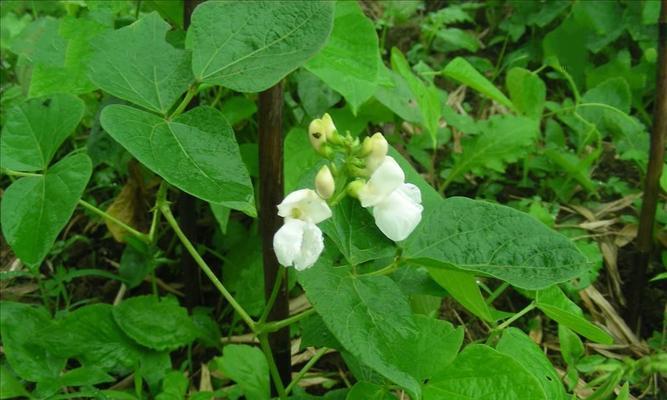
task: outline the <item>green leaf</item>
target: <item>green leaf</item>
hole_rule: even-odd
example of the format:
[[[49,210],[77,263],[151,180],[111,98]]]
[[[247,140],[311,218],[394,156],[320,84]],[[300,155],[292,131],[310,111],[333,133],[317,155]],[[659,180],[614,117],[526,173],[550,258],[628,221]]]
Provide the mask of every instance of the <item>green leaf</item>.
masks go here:
[[[537,307],[550,318],[591,340],[603,344],[613,344],[613,338],[603,330],[585,319],[580,308],[568,298],[556,285],[552,287],[538,292],[535,297]]]
[[[216,359],[216,362],[220,370],[229,378],[239,384],[243,393],[248,400],[266,400],[270,399],[269,368],[264,355],[262,351],[256,347],[245,345],[230,344],[223,347],[223,356]]]
[[[128,106],[118,105],[111,105],[102,110],[101,123],[105,130],[143,164],[164,178],[168,182],[184,191],[209,202],[221,204],[238,210],[254,212],[253,190],[248,173],[242,160],[232,129],[219,111],[206,106],[197,107],[171,120],[166,120],[158,116]]]
[[[547,227],[527,214],[501,205],[459,197],[452,197],[441,202],[438,206],[425,210],[423,221],[404,243],[406,259],[430,267],[442,268],[449,265],[466,270],[488,274],[522,288],[535,289],[542,288],[574,278],[587,270],[587,260],[570,240]]]
[[[261,314],[264,308],[265,301],[264,288],[264,274],[261,242],[258,236],[246,233],[242,241],[232,247],[226,255],[227,259],[222,268],[222,276],[226,286],[234,295],[236,299],[239,303],[250,315],[257,316]]]
[[[336,245],[350,265],[357,265],[372,260],[394,255],[396,250],[393,242],[388,239],[378,230],[372,217],[367,210],[361,207],[357,199],[346,198],[333,208],[333,216],[319,225],[323,231]]]
[[[190,343],[198,337],[198,331],[189,316],[186,309],[178,305],[176,300],[169,298],[159,299],[151,295],[128,298],[113,308],[113,317],[116,322],[126,334],[141,345],[158,350],[172,350]]]
[[[259,2],[209,2],[199,5],[194,11],[191,24],[186,37],[186,48],[192,49],[192,69],[197,80],[207,83],[221,85],[240,92],[258,92],[266,89],[275,84],[289,73],[303,64],[323,46],[331,31],[333,16],[333,4],[329,2],[314,2],[263,1]]]
[[[49,65],[58,65],[64,62],[66,43],[65,39],[58,35],[59,21],[52,17],[48,16],[36,20],[31,23],[16,37],[11,42],[9,48],[15,54],[23,56],[32,63],[39,63]]]
[[[463,342],[464,334],[463,326],[456,328],[449,322],[421,315],[415,315],[414,320],[418,334],[415,338],[405,342],[404,347],[400,350],[405,356],[398,359],[400,368],[422,382],[440,374],[455,358]]]
[[[462,49],[465,49],[471,52],[476,52],[480,46],[480,42],[474,34],[457,28],[445,28],[437,31],[433,45],[435,49],[442,51],[450,51]]]
[[[10,109],[7,113],[5,123],[2,130],[0,153],[0,163],[1,167],[22,171],[34,171],[46,169],[60,146],[75,129],[83,116],[84,110],[84,104],[78,97],[68,94],[59,94],[46,98],[29,100]]]
[[[41,329],[47,329],[51,324],[50,316],[45,309],[27,304],[8,302],[0,302],[0,332],[2,339],[4,354],[12,369],[21,378],[33,382],[58,376],[65,364],[65,359],[56,356],[45,348],[40,346],[35,343],[36,332]]]
[[[363,382],[357,382],[350,390],[344,400],[392,400],[396,398],[388,391],[386,387],[373,383],[361,381]]]
[[[511,357],[501,353],[485,345],[476,344],[467,346],[454,361],[437,376],[424,386],[424,400],[438,400],[442,399],[461,400],[483,399],[488,400],[526,399],[536,400],[540,399],[549,400],[535,378],[518,362]]]
[[[403,77],[397,73],[387,69],[383,65],[380,67],[385,69],[391,83],[391,85],[385,84],[380,84],[377,89],[375,95],[376,99],[405,121],[416,123],[421,123],[422,119],[421,112],[416,96],[412,92],[409,85]]]
[[[75,18],[71,16],[66,16],[60,21],[59,34],[67,42],[64,50],[64,59],[62,63],[38,63],[34,66],[31,77],[29,93],[30,97],[36,97],[58,93],[65,93],[80,94],[92,91],[96,88],[87,77],[87,69],[92,51],[90,44],[91,39],[108,30],[109,28],[90,18]]]
[[[396,284],[387,276],[353,276],[351,267],[333,267],[325,254],[315,266],[298,274],[298,279],[305,290],[308,298],[329,329],[346,349],[362,362],[392,381],[406,389],[415,398],[420,398],[420,389],[417,380],[399,367],[401,358],[410,358],[409,354],[403,352],[403,345],[406,341],[415,339],[417,333],[408,302]]]
[[[500,340],[496,346],[496,350],[513,358],[523,366],[537,381],[546,395],[547,400],[563,400],[567,399],[560,377],[549,360],[541,349],[523,332],[516,328],[511,327],[504,330]]]
[[[555,58],[557,64],[567,67],[567,71],[572,77],[577,86],[582,87],[584,80],[584,74],[588,64],[588,54],[585,42],[586,33],[584,28],[577,23],[571,15],[563,21],[558,27],[544,36],[542,43],[544,62],[546,64],[553,64]]]
[[[558,338],[560,346],[560,351],[564,361],[565,361],[568,366],[574,366],[579,359],[585,355],[585,348],[580,338],[570,329],[562,324],[558,324]]]
[[[43,392],[55,392],[64,387],[90,386],[102,383],[114,382],[116,380],[98,367],[94,366],[86,366],[72,369],[57,377],[50,378],[40,381],[38,387],[38,391]]]
[[[59,233],[69,220],[87,184],[91,174],[91,162],[87,155],[80,153],[65,158],[58,162],[42,176],[36,176],[24,177],[11,184],[6,190],[2,199],[1,208],[2,231],[7,241],[18,257],[28,265],[33,266],[39,265],[52,247]]]
[[[289,193],[295,190],[302,188],[301,184],[308,180],[308,187],[313,187],[315,176],[318,170],[315,167],[322,161],[322,157],[314,150],[308,138],[308,134],[306,130],[300,127],[293,127],[287,134],[284,144],[285,193]]]
[[[135,368],[139,361],[153,353],[151,350],[138,345],[123,332],[113,318],[112,311],[113,307],[109,304],[92,304],[80,308],[68,314],[62,319],[55,322],[51,328],[41,330],[38,342],[45,348],[51,349],[54,354],[64,358],[75,358],[84,366],[97,367],[115,373],[125,373]]]
[[[9,366],[3,362],[0,366],[0,399],[21,398],[19,397],[29,398],[29,394]]]
[[[341,96],[324,82],[314,74],[306,70],[300,70],[293,75],[297,82],[297,91],[301,105],[308,116],[314,118],[318,118],[330,108],[341,100]]]
[[[150,11],[154,10],[159,12],[162,17],[179,27],[183,28],[184,7],[183,0],[144,0],[141,5]]]
[[[539,121],[530,118],[507,115],[495,115],[486,120],[477,122],[482,134],[468,137],[462,141],[463,153],[454,155],[454,163],[446,178],[445,187],[451,182],[457,180],[463,175],[470,172],[483,176],[490,170],[503,173],[507,164],[517,161],[532,148],[539,135]]]
[[[508,71],[506,78],[506,85],[513,104],[520,113],[531,118],[540,119],[544,107],[546,96],[546,87],[543,81],[537,75],[526,69],[515,67]]]
[[[121,255],[119,271],[119,275],[130,289],[136,287],[142,283],[148,274],[154,270],[157,265],[153,257],[153,253],[144,242],[136,241],[137,243],[128,244]]]
[[[310,71],[343,96],[351,106],[355,113],[361,105],[373,95],[377,86],[378,65],[380,61],[380,55],[377,35],[373,22],[366,17],[356,2],[340,1],[336,3],[333,30],[325,47],[312,59],[304,66]]]
[[[192,74],[190,70],[190,56],[187,51],[175,48],[166,42],[165,36],[170,26],[160,18],[157,12],[152,12],[130,25],[102,35],[91,41],[94,50],[89,63],[89,76],[92,82],[105,91],[117,97],[131,102],[158,113],[166,114],[192,81]]]
[[[183,400],[185,398],[189,384],[188,378],[180,371],[171,371],[166,374],[162,383],[162,392],[156,396],[156,400]]]
[[[501,104],[513,110],[514,106],[510,100],[485,77],[481,74],[467,61],[461,57],[457,57],[446,65],[442,72],[446,76],[474,89]]]
[[[404,78],[418,105],[421,115],[421,123],[426,129],[431,137],[434,148],[437,141],[437,137],[441,114],[441,106],[439,93],[436,85],[428,85],[417,77],[413,72],[404,56],[398,48],[392,48],[391,57],[392,68]]]
[[[459,303],[476,316],[488,322],[495,322],[491,314],[488,306],[482,295],[479,287],[477,284],[475,276],[467,272],[452,269],[432,268],[428,268],[429,273],[433,279],[445,289]]]

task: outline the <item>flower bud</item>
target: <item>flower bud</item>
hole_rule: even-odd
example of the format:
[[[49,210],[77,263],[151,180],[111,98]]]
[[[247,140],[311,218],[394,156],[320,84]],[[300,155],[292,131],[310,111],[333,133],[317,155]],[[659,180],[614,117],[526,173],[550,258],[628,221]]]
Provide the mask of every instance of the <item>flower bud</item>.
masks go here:
[[[324,165],[319,171],[316,176],[315,180],[315,184],[316,190],[319,196],[325,200],[330,198],[333,194],[335,190],[335,182],[330,170],[328,166]]]
[[[361,189],[367,184],[364,180],[355,180],[347,185],[346,190],[348,194],[349,195],[354,198],[358,198],[358,194]]]
[[[324,132],[328,140],[331,140],[337,130],[331,117],[328,113],[325,113],[322,117],[321,119]]]
[[[363,142],[363,146],[364,154],[367,154],[366,159],[366,171],[370,176],[384,160],[388,151],[388,143],[381,133],[378,132]]]
[[[310,123],[309,128],[309,139],[313,147],[317,152],[321,153],[323,145],[327,140],[326,134],[323,127],[322,120],[316,119]]]

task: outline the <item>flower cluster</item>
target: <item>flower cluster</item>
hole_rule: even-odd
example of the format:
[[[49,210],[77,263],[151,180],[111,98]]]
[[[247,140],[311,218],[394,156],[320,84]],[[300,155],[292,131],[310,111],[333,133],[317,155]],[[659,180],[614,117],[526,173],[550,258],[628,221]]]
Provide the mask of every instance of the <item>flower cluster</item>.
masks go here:
[[[284,218],[284,225],[276,232],[273,242],[274,250],[281,265],[294,267],[298,270],[309,268],[316,262],[324,248],[322,231],[315,225],[332,216],[330,205],[334,206],[346,195],[358,198],[362,207],[370,209],[376,224],[382,233],[393,241],[405,240],[419,223],[423,209],[420,190],[417,186],[405,182],[405,174],[395,159],[387,155],[389,146],[383,135],[379,132],[361,142],[349,135],[339,135],[330,116],[326,113],[322,118],[312,121],[309,127],[309,138],[313,148],[331,162],[320,169],[315,180],[316,191],[309,189],[300,189],[289,194],[278,207],[278,215]],[[336,153],[342,153],[344,157],[336,157]],[[340,183],[337,191],[336,182]]]

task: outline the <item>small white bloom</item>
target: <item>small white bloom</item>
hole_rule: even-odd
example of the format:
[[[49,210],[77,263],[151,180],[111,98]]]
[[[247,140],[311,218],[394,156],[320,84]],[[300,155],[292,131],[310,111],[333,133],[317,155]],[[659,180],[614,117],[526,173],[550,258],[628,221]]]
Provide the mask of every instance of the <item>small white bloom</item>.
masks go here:
[[[333,194],[335,190],[335,181],[329,167],[325,164],[318,172],[315,179],[315,184],[316,190],[318,195],[324,199],[329,199]]]
[[[403,171],[395,160],[389,156],[385,156],[382,163],[375,170],[366,184],[358,190],[358,197],[363,207],[372,207],[379,203],[400,186],[404,183],[405,176]]]
[[[325,201],[318,196],[316,192],[310,189],[302,189],[293,192],[286,196],[282,202],[278,206],[278,215],[285,218],[298,219],[316,224],[332,216],[331,210]]]
[[[332,213],[326,202],[310,189],[302,189],[290,193],[278,206],[278,215],[285,218],[284,224],[275,234],[273,240],[274,250],[280,264],[284,266],[293,266],[300,271],[308,268],[314,265],[324,248],[322,232],[315,224],[331,217]]]
[[[322,232],[315,224],[297,219],[288,218],[280,229],[275,234],[273,240],[273,246],[279,263],[284,266],[293,266],[299,271],[309,268],[314,265],[324,248]]]
[[[421,195],[419,189],[415,186],[411,184],[403,184],[373,208],[373,215],[377,226],[388,238],[394,241],[400,241],[406,239],[421,221],[421,216],[423,209],[421,202]]]
[[[371,176],[369,181],[356,192],[363,207],[373,207],[373,215],[377,226],[387,237],[395,241],[401,241],[408,237],[420,222],[423,209],[420,190],[414,184],[406,184],[404,173],[396,161],[391,156],[387,156]]]

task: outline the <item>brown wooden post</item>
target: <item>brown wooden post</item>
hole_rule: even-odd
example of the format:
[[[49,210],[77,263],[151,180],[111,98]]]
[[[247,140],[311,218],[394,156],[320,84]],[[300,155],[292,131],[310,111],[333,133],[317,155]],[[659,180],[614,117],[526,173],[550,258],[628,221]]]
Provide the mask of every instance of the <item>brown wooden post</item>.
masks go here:
[[[283,91],[282,82],[259,94],[259,165],[260,181],[259,188],[260,208],[259,213],[263,255],[265,294],[266,300],[270,296],[279,272],[281,268],[273,250],[273,236],[282,224],[282,218],[277,215],[277,206],[282,200],[284,196],[282,116],[283,112]],[[289,328],[288,327],[269,335],[269,342],[283,383],[288,383],[291,379],[291,362]],[[268,317],[267,321],[286,319],[289,315],[289,309],[287,287],[287,279],[283,279],[276,301]]]
[[[642,298],[647,281],[647,272],[651,257],[654,238],[653,234],[659,189],[659,183],[665,159],[665,144],[667,133],[667,0],[662,0],[659,21],[658,54],[656,90],[656,98],[654,106],[653,120],[648,167],[644,185],[643,198],[636,245],[637,253],[631,282],[629,302],[629,316],[632,324],[639,330]]]

